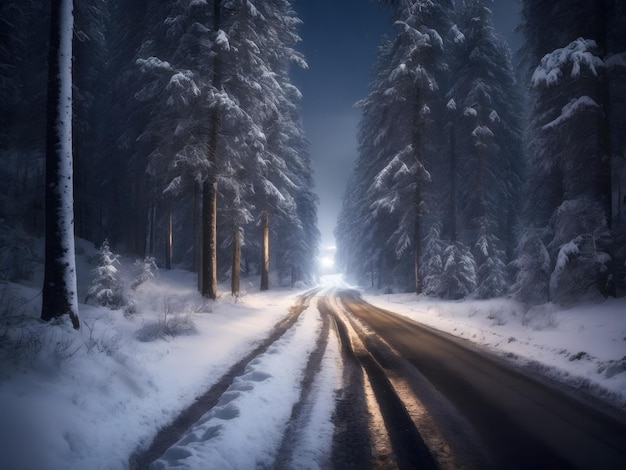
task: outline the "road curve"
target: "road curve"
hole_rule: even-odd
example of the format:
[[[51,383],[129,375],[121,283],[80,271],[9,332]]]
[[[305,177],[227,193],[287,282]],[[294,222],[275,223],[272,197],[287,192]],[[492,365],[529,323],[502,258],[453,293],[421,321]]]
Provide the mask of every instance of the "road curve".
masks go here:
[[[439,468],[481,468],[538,469],[545,468],[626,469],[626,421],[622,414],[611,415],[576,398],[555,387],[512,368],[501,360],[470,346],[468,342],[436,331],[390,312],[375,307],[363,301],[356,291],[342,290],[328,296],[329,309],[334,312],[338,324],[351,325],[376,364],[387,375],[387,380],[408,411],[417,432],[430,449],[424,456],[426,463],[431,457]],[[410,429],[399,434],[413,433]],[[401,468],[409,465],[393,464]],[[396,456],[401,449],[395,448]]]

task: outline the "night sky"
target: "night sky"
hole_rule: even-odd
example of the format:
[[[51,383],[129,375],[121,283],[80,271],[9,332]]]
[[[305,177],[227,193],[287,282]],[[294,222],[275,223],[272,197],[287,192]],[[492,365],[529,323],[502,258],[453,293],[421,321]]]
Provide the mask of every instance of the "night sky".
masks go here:
[[[334,245],[333,232],[341,205],[341,200],[357,151],[357,128],[360,117],[359,110],[354,108],[355,103],[366,96],[372,68],[381,36],[393,37],[394,31],[391,21],[391,12],[368,0],[295,0],[295,8],[304,23],[299,30],[302,40],[298,49],[305,54],[309,66],[308,70],[294,70],[293,77],[295,83],[303,93],[302,112],[306,134],[311,143],[310,149],[316,172],[316,190],[320,197],[319,226],[322,233],[322,248]],[[497,30],[511,42],[514,50],[519,43],[519,37],[512,32],[518,21],[519,5],[516,0],[496,0],[492,8]]]

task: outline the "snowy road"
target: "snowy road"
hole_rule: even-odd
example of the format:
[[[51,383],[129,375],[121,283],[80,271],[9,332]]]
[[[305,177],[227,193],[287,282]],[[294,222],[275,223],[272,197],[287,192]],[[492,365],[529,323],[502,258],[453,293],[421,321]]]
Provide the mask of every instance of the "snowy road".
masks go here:
[[[346,327],[354,353],[369,376],[382,413],[392,454],[383,458],[395,459],[399,468],[594,468],[611,469],[626,468],[626,422],[592,407],[542,381],[527,376],[503,362],[469,345],[467,341],[439,333],[362,301],[358,293],[343,290],[333,302],[333,309]],[[371,377],[381,373],[388,379],[377,387]],[[408,435],[421,436],[428,450],[424,456],[421,441]],[[398,408],[406,410],[406,416],[401,412],[386,412],[384,408]]]
[[[255,468],[302,469],[350,468],[366,469],[411,468],[477,469],[490,468],[624,468],[626,461],[626,422],[594,409],[544,382],[528,376],[463,340],[442,334],[364,302],[357,292],[331,285],[303,295],[265,341],[234,365],[225,376],[157,436],[150,448],[132,458],[130,468],[169,469]]]

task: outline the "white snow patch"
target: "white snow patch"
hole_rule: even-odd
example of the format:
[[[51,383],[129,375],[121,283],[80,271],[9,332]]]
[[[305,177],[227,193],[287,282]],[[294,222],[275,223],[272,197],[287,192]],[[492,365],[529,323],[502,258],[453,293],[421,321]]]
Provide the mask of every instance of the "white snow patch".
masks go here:
[[[536,87],[541,85],[548,86],[553,86],[559,82],[564,72],[565,67],[571,65],[571,70],[570,75],[573,79],[579,76],[583,67],[589,70],[594,76],[598,75],[598,69],[604,66],[602,59],[593,54],[597,48],[596,41],[579,38],[566,47],[555,50],[545,55],[541,60],[540,64],[535,70],[531,79],[532,84]]]

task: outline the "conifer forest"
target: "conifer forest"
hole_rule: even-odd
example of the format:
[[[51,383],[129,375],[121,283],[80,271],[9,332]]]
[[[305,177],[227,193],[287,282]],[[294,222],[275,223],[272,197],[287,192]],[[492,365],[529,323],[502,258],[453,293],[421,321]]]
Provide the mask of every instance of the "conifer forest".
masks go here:
[[[260,290],[271,288],[270,275],[286,285],[315,284],[320,237],[312,161],[300,113],[300,92],[291,79],[290,70],[308,67],[299,49],[297,2],[286,0],[101,0],[52,2],[3,0],[0,13],[0,280],[25,279],[45,260],[43,319],[73,313],[71,262],[74,236],[141,259],[152,256],[164,267],[176,266],[198,272],[198,289],[206,298],[216,299],[218,282],[229,281],[232,294],[237,295],[242,277],[260,276]],[[356,157],[335,230],[337,268],[359,285],[448,299],[512,297],[530,305],[551,302],[568,304],[626,293],[626,4],[620,0],[522,0],[519,27],[524,39],[520,50],[513,51],[494,29],[489,0],[393,0],[379,2],[393,12],[393,35],[380,40],[367,96],[357,103],[361,113]],[[52,294],[62,286],[68,295]]]

